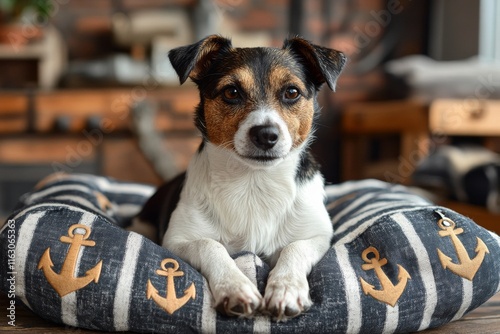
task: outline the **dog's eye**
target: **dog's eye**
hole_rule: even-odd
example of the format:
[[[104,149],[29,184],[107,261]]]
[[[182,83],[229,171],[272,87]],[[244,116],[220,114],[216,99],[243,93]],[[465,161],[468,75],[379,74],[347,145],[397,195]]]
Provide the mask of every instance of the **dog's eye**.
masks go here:
[[[300,93],[298,89],[295,87],[292,86],[287,88],[286,89],[284,93],[284,99],[287,101],[293,101],[299,98],[300,97]]]
[[[232,86],[224,89],[223,94],[223,96],[225,100],[230,102],[234,102],[240,98],[240,94],[238,89],[236,87]]]

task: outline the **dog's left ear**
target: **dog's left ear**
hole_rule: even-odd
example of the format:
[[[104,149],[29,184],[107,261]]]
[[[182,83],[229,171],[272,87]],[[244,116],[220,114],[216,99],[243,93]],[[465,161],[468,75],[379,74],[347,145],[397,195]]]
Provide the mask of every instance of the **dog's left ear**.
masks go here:
[[[171,50],[168,55],[172,65],[179,77],[181,85],[186,81],[189,76],[194,82],[201,78],[214,59],[221,54],[226,52],[232,48],[231,42],[230,40],[217,35],[212,35],[203,39],[196,43]]]
[[[331,90],[335,91],[336,82],[346,62],[346,58],[344,54],[335,50],[315,45],[304,39],[297,37],[285,40],[283,47],[283,49],[287,49],[298,58],[300,62],[304,65],[312,77],[313,83],[319,88],[325,81]]]

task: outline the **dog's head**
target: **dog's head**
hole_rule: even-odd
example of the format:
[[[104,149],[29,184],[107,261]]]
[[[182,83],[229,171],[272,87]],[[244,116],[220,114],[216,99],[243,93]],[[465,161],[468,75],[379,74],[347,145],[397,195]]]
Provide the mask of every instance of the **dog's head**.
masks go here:
[[[201,101],[196,114],[196,124],[206,141],[235,152],[242,160],[251,165],[264,166],[274,165],[288,155],[292,150],[302,147],[306,143],[312,131],[314,118],[319,109],[316,102],[316,94],[324,82],[334,91],[337,79],[346,61],[344,55],[337,51],[315,45],[301,38],[286,39],[282,48],[233,48],[230,40],[214,35],[194,44],[174,49],[169,54],[169,58],[180,79],[181,85],[189,77],[199,86]]]

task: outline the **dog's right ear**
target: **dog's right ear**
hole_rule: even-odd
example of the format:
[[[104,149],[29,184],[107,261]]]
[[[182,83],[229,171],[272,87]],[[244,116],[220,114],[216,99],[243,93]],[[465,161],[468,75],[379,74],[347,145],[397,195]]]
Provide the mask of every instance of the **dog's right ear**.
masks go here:
[[[318,88],[324,83],[326,82],[331,90],[335,91],[336,82],[346,62],[346,57],[342,52],[313,44],[306,40],[299,37],[295,37],[290,39],[285,40],[283,48],[291,51],[304,65],[309,72],[313,81]]]
[[[170,61],[178,76],[182,85],[187,79],[189,76],[195,82],[202,77],[203,73],[208,70],[214,58],[221,53],[232,48],[232,45],[230,40],[217,35],[211,35],[194,44],[189,45],[173,49],[168,54]]]

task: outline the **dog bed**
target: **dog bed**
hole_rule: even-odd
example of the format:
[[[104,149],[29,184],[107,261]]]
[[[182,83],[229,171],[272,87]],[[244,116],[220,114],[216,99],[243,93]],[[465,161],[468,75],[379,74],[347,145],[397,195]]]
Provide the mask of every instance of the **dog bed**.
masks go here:
[[[18,208],[7,220],[0,233],[0,260],[1,288],[11,302],[22,303],[43,318],[59,323],[82,328],[110,331],[131,331],[147,333],[256,333],[387,333],[416,331],[439,326],[458,319],[486,301],[500,289],[500,238],[456,212],[437,206],[399,186],[372,180],[357,181],[328,186],[326,203],[335,229],[333,245],[322,260],[314,267],[309,277],[310,293],[314,304],[308,312],[286,322],[278,323],[263,315],[248,320],[222,316],[214,311],[207,282],[199,273],[172,253],[140,235],[124,230],[124,226],[153,192],[154,187],[88,175],[59,175],[48,178],[32,192],[22,197]],[[269,268],[256,254],[242,253],[234,256],[237,266],[264,291]]]

